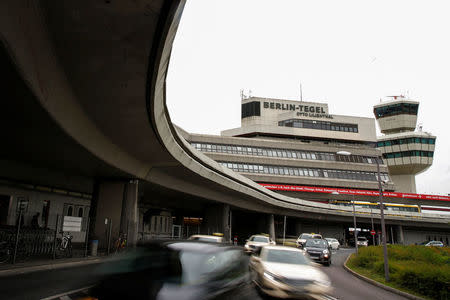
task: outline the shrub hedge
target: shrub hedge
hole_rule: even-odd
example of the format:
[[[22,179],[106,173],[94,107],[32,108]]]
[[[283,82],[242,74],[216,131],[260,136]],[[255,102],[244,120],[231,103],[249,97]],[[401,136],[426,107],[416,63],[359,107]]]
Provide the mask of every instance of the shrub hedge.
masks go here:
[[[435,247],[413,246],[388,245],[389,269],[391,282],[392,282],[404,288],[434,299],[450,299],[450,247],[439,248]],[[362,268],[384,277],[384,269],[383,250],[381,246],[360,248],[358,255],[351,258],[349,264],[357,267]]]

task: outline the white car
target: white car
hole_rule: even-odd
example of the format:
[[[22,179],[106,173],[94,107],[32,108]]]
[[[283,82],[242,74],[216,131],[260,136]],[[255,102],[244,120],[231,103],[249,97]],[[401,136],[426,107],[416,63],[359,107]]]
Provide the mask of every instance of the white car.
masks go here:
[[[325,238],[325,240],[327,240],[329,245],[330,245],[332,250],[338,250],[340,246],[340,244],[338,240],[334,238]]]
[[[193,240],[205,242],[218,243],[223,243],[223,234],[222,236],[218,235],[193,235],[189,237],[188,240]]]
[[[250,260],[250,266],[252,273],[252,278],[256,285],[258,285],[261,291],[271,296],[279,298],[294,298],[303,299],[307,297],[315,299],[319,299],[321,295],[330,293],[332,289],[329,278],[305,255],[304,251],[296,248],[283,246],[265,246],[261,248],[260,257],[252,256]]]
[[[366,237],[358,237],[357,240],[357,246],[363,246],[367,247],[368,245],[368,241]]]
[[[308,233],[302,233],[298,238],[296,242],[297,247],[303,247],[303,246],[309,238],[310,239],[322,239],[322,237],[320,234]]]
[[[269,245],[273,245],[277,244],[268,237],[269,236],[263,235],[252,235],[246,242],[246,243],[244,247],[247,252],[253,252],[258,250],[263,246]]]

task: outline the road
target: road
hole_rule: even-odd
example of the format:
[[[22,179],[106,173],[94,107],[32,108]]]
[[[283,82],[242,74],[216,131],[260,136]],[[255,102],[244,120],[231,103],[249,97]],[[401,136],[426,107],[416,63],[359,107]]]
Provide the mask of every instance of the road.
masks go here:
[[[349,254],[355,251],[352,249],[341,249],[333,253],[331,267],[323,267],[321,268],[329,277],[334,288],[333,296],[339,299],[350,300],[360,300],[362,299],[367,300],[404,299],[408,299],[380,288],[370,284],[352,275],[343,268],[343,264]]]
[[[103,266],[95,265],[90,265],[65,269],[57,269],[49,271],[24,274],[8,277],[2,277],[0,281],[0,294],[2,299],[15,300],[29,299],[31,300],[44,298],[92,285],[102,277],[101,269],[102,270],[109,266],[104,264]],[[366,300],[379,299],[407,299],[372,285],[355,277],[346,271],[343,267],[343,263],[352,250],[346,249],[342,249],[334,252],[332,259],[332,263],[330,267],[323,266],[319,267],[328,275],[331,280],[334,291],[330,296],[338,299],[351,300],[362,299]],[[239,299],[261,299],[253,286],[251,285],[240,291]]]

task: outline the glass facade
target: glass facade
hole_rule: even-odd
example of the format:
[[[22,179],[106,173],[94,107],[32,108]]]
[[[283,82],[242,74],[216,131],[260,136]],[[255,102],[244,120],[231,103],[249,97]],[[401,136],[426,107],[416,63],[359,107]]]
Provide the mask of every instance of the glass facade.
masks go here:
[[[337,123],[324,121],[309,120],[303,119],[291,119],[287,120],[279,121],[278,125],[280,126],[300,128],[316,129],[323,130],[349,132],[358,133],[358,125],[356,124]]]
[[[382,147],[396,145],[407,144],[411,144],[415,143],[420,144],[435,144],[435,138],[424,138],[416,137],[412,137],[410,138],[405,138],[401,139],[389,140],[381,141],[377,142],[377,147]]]
[[[403,114],[417,115],[418,111],[418,104],[408,103],[395,103],[397,104],[388,105],[380,107],[374,108],[374,112],[376,119],[384,117],[396,115]]]
[[[404,151],[400,152],[384,153],[383,156],[385,158],[392,158],[411,157],[415,157],[413,156],[422,157],[433,157],[433,153],[435,152],[429,151],[418,151],[415,150],[411,151]]]
[[[229,162],[217,161],[222,165],[236,172],[245,173],[250,173],[265,174],[285,176],[307,177],[326,178],[344,179],[362,181],[376,181],[378,180],[376,172],[369,172],[345,170],[315,168],[313,168],[283,166],[259,164],[253,164],[234,162]],[[391,181],[387,173],[380,173],[381,180]]]
[[[201,143],[195,142],[191,142],[191,145],[200,151],[205,152],[225,153],[247,155],[252,156],[275,157],[279,158],[300,159],[314,160],[333,161],[356,163],[376,164],[376,158],[372,157],[356,155],[340,155],[328,152],[308,151],[287,149],[273,148],[242,146],[222,144]],[[379,163],[383,164],[382,158],[378,158]]]

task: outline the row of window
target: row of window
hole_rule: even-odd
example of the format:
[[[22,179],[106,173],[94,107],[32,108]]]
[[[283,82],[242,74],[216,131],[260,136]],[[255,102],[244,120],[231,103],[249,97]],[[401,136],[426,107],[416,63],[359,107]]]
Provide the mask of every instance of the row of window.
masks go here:
[[[389,140],[381,141],[377,142],[377,147],[382,147],[395,145],[410,144],[416,143],[417,144],[435,144],[435,138],[426,138],[412,137],[410,138],[399,139],[393,140]]]
[[[376,119],[388,116],[396,115],[401,114],[408,114],[417,115],[418,109],[419,104],[405,103],[396,103],[398,104],[394,104],[380,107],[374,108],[374,112]]]
[[[392,158],[411,157],[415,156],[422,157],[433,157],[433,153],[435,152],[429,151],[422,151],[414,150],[412,151],[395,152],[391,153],[384,153],[383,156],[385,158]]]
[[[310,120],[300,119],[290,119],[288,120],[279,121],[278,125],[280,126],[300,128],[327,130],[336,131],[351,132],[358,133],[358,124],[350,124],[338,123],[323,121]]]
[[[384,210],[395,211],[418,212],[420,212],[419,211],[418,207],[413,207],[397,206],[393,206],[388,204],[384,204]],[[355,208],[365,208],[380,209],[380,204],[369,204],[355,203]],[[342,206],[352,206],[352,202],[337,202],[339,203],[334,203],[334,204]]]
[[[218,162],[222,165],[237,172],[246,173],[257,173],[278,175],[291,176],[317,177],[328,178],[333,178],[355,180],[372,181],[376,181],[379,179],[374,172],[353,171],[347,170],[325,169],[313,168],[293,167],[269,165],[252,164],[231,162]],[[381,173],[380,175],[382,180],[390,181],[387,173]]]
[[[300,159],[334,161],[357,163],[376,164],[376,158],[357,155],[339,155],[334,153],[311,151],[301,151],[286,149],[266,148],[218,144],[200,143],[192,142],[191,145],[201,152],[211,152],[248,155],[253,156],[259,156]],[[383,163],[382,159],[378,158],[379,164]]]

